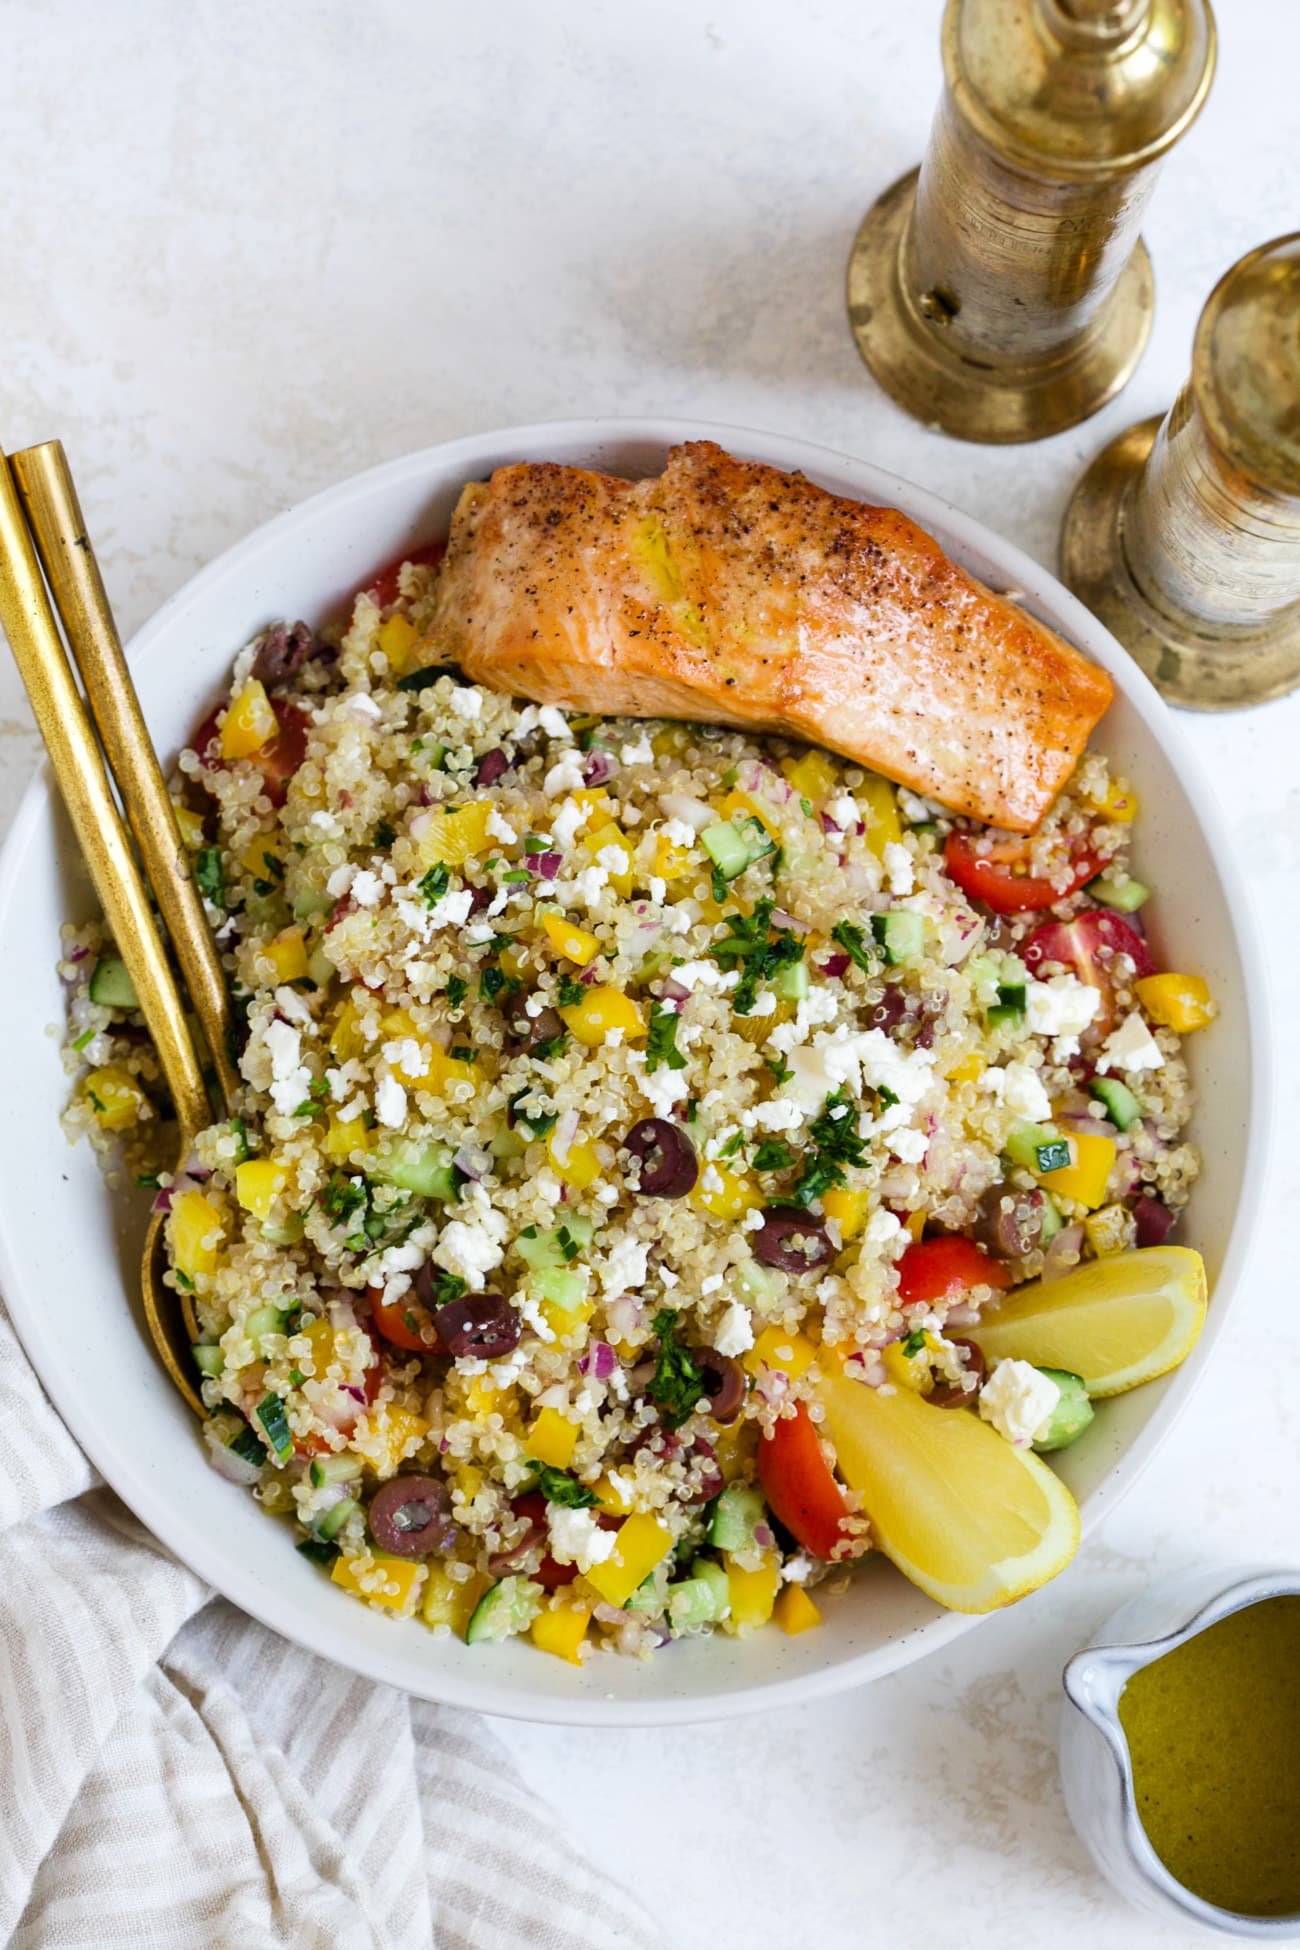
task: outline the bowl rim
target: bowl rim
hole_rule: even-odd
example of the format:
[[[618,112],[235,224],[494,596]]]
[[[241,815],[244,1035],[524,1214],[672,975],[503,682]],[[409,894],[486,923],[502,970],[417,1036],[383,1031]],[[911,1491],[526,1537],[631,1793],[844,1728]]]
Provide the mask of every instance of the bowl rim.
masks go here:
[[[1240,1283],[1264,1189],[1272,1126],[1271,1026],[1263,954],[1250,900],[1234,861],[1221,811],[1198,759],[1158,693],[1109,632],[1048,569],[937,494],[843,450],[789,435],[704,419],[601,416],[526,423],[433,444],[345,477],[252,529],[182,584],[132,637],[126,651],[133,668],[148,659],[185,608],[230,577],[245,577],[294,533],[340,502],[356,504],[397,484],[458,469],[465,480],[481,476],[485,462],[500,464],[503,450],[537,453],[549,442],[666,448],[687,440],[712,440],[743,457],[818,477],[858,478],[853,498],[875,497],[938,533],[944,548],[984,555],[1032,612],[1041,603],[1058,613],[1072,642],[1109,671],[1184,785],[1194,788],[1200,828],[1220,878],[1242,967],[1249,1060],[1250,1105],[1242,1194],[1231,1225],[1209,1317],[1193,1355],[1147,1422],[1080,1506],[1085,1538],[1138,1479],[1183,1412],[1204,1373]],[[47,1335],[0,1208],[0,1284],[17,1334],[61,1418],[104,1479],[171,1552],[217,1592],[281,1636],[381,1684],[395,1684],[382,1656],[264,1587],[234,1559],[185,1527],[182,1516],[60,1388],[57,1347]],[[552,1724],[624,1726],[692,1724],[813,1701],[883,1676],[939,1649],[994,1614],[944,1614],[890,1642],[803,1673],[683,1698],[610,1699],[588,1692],[565,1697],[515,1688],[503,1697],[491,1681],[430,1666],[430,1687],[405,1689],[429,1700],[506,1717]],[[0,938],[29,847],[54,793],[50,767],[43,763],[21,800],[0,857]]]

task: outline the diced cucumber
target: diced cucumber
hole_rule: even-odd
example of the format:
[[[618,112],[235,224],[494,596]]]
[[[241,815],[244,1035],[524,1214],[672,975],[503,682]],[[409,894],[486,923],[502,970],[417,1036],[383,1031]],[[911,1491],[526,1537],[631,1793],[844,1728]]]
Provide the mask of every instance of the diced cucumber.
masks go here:
[[[337,972],[335,965],[322,948],[315,948],[308,959],[308,975],[317,988],[327,987]]]
[[[775,844],[760,821],[750,815],[742,818],[715,822],[701,831],[700,840],[710,858],[728,881],[736,878],[757,860],[775,852]]]
[[[321,890],[307,887],[299,891],[293,902],[293,914],[297,920],[309,920],[332,910],[336,903],[333,897]]]
[[[796,1003],[806,998],[810,991],[810,981],[806,962],[802,960],[787,965],[778,971],[773,986],[776,994],[782,999]]]
[[[1041,1247],[1046,1247],[1062,1228],[1064,1221],[1058,1208],[1050,1195],[1045,1194],[1042,1212],[1042,1224],[1039,1241]]]
[[[786,1297],[787,1281],[783,1274],[750,1258],[740,1262],[732,1271],[735,1282],[742,1295],[761,1311],[774,1308]]]
[[[310,1561],[323,1567],[332,1565],[340,1554],[338,1545],[313,1538],[299,1542],[296,1547],[298,1553]]]
[[[451,1202],[459,1198],[460,1180],[453,1163],[453,1148],[436,1140],[421,1145],[412,1140],[395,1137],[387,1140],[368,1156],[363,1167],[367,1177],[409,1192],[417,1196]]]
[[[925,935],[924,919],[920,914],[910,910],[900,909],[872,916],[872,931],[888,965],[897,965],[918,959],[924,951]]]
[[[312,1459],[309,1474],[312,1486],[318,1488],[330,1483],[339,1483],[357,1480],[363,1472],[363,1465],[360,1457],[350,1454],[333,1454]]]
[[[483,1595],[471,1616],[465,1634],[467,1644],[496,1643],[527,1629],[540,1609],[544,1593],[540,1583],[512,1574],[490,1587]]]
[[[288,1424],[283,1401],[277,1394],[267,1391],[256,1409],[255,1416],[268,1443],[280,1462],[286,1462],[293,1453],[293,1438]]]
[[[344,1498],[330,1508],[315,1525],[318,1535],[325,1540],[333,1540],[352,1514],[360,1509],[360,1505],[355,1498]]]
[[[1032,1447],[1037,1453],[1047,1453],[1064,1448],[1081,1436],[1094,1419],[1094,1411],[1083,1380],[1077,1374],[1051,1368],[1040,1368],[1039,1372],[1054,1382],[1060,1390],[1060,1397],[1045,1431],[1033,1442]]]
[[[255,1467],[261,1467],[267,1460],[268,1453],[267,1448],[250,1424],[245,1424],[234,1438],[228,1445],[231,1452]]]
[[[561,1267],[557,1268],[544,1268],[533,1273],[530,1285],[536,1296],[567,1313],[574,1313],[586,1298],[588,1286],[588,1275],[584,1269]]]
[[[224,1369],[225,1361],[224,1350],[217,1344],[197,1344],[192,1347],[192,1354],[196,1365],[202,1374],[211,1377],[220,1375]]]
[[[671,1586],[668,1595],[668,1609],[669,1621],[674,1634],[680,1635],[721,1620],[729,1610],[729,1589],[725,1571],[708,1559],[695,1559],[690,1577]]]
[[[1118,1078],[1100,1075],[1093,1078],[1089,1086],[1090,1094],[1104,1105],[1109,1118],[1121,1132],[1126,1132],[1140,1119],[1142,1112],[1141,1104],[1132,1091]]]
[[[110,1008],[132,1010],[140,1008],[138,998],[123,961],[115,956],[103,956],[96,963],[89,985],[89,998],[93,1003]]]
[[[298,1243],[303,1237],[305,1222],[302,1214],[293,1214],[282,1224],[263,1224],[260,1229],[261,1238],[274,1245],[285,1247]]]
[[[264,1340],[268,1335],[280,1335],[284,1333],[287,1316],[283,1310],[272,1305],[264,1305],[255,1309],[245,1318],[244,1329],[259,1355],[265,1353]]]
[[[1005,1154],[1014,1162],[1033,1172],[1044,1173],[1068,1167],[1071,1157],[1069,1142],[1047,1126],[1027,1124],[1019,1127],[1010,1134],[1005,1143]]]
[[[989,1029],[1004,1028],[1015,1029],[1023,1023],[1025,1014],[1024,1000],[1017,1003],[999,1002],[990,1006],[986,1012],[986,1020]]]
[[[631,1611],[654,1615],[661,1611],[666,1603],[669,1586],[669,1558],[663,1558],[626,1602],[624,1608]]]
[[[1132,913],[1141,908],[1150,897],[1152,889],[1135,879],[1125,876],[1115,880],[1097,879],[1089,883],[1087,889],[1097,901],[1121,912]]]
[[[756,1525],[764,1519],[766,1507],[762,1493],[746,1484],[732,1483],[721,1492],[714,1505],[709,1532],[709,1542],[716,1548],[729,1552],[749,1551],[754,1548],[754,1533]]]
[[[576,1214],[567,1218],[560,1226],[544,1231],[530,1227],[516,1238],[515,1244],[520,1256],[529,1267],[537,1271],[566,1268],[584,1250],[591,1244],[594,1233],[594,1223],[590,1218]]]

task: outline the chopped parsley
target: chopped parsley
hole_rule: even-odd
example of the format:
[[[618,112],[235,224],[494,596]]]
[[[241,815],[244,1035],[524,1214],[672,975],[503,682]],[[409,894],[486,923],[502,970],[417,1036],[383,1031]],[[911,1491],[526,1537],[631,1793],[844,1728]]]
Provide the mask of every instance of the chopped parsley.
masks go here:
[[[826,1097],[822,1110],[808,1129],[808,1147],[799,1175],[788,1195],[795,1204],[807,1206],[829,1189],[845,1184],[845,1166],[864,1164],[866,1149],[857,1129],[855,1109],[846,1086]]]
[[[719,1149],[718,1158],[726,1159],[735,1156],[740,1149],[744,1141],[743,1132],[738,1131]]]
[[[675,1332],[678,1315],[673,1309],[663,1309],[655,1317],[651,1327],[659,1342],[655,1371],[648,1388],[649,1396],[660,1408],[663,1420],[669,1428],[676,1428],[686,1421],[706,1392],[704,1377],[690,1351],[677,1343]]]
[[[535,1061],[550,1061],[561,1052],[567,1039],[567,1032],[562,1032],[538,1042],[530,1052]]]
[[[664,1007],[657,1001],[652,1001],[646,1048],[646,1069],[652,1074],[661,1063],[674,1071],[686,1068],[686,1057],[678,1050],[676,1042],[679,1020],[677,1013]]]
[[[550,840],[544,836],[530,833],[524,837],[524,850],[526,855],[539,855],[548,852],[552,846]]]
[[[448,979],[445,991],[448,1003],[451,1008],[457,1008],[462,1005],[468,992],[468,981],[460,975],[452,975]]]
[[[516,1122],[522,1123],[536,1138],[545,1138],[554,1127],[557,1121],[557,1112],[529,1112],[521,1108],[522,1101],[532,1095],[527,1085],[510,1099],[510,1107]]]
[[[450,1057],[454,1060],[473,1065],[477,1060],[477,1051],[469,1045],[453,1045],[449,1051]]]
[[[519,868],[510,870],[501,875],[501,879],[504,884],[521,883],[528,881],[531,877],[527,869]]]
[[[178,1267],[174,1267],[173,1272],[177,1286],[183,1291],[192,1293],[195,1289],[192,1280]]]
[[[793,1073],[791,1068],[781,1055],[765,1057],[764,1062],[778,1086],[789,1080]]]
[[[441,674],[441,667],[437,665],[430,665],[409,672],[397,679],[396,688],[404,692],[418,692],[430,687]]]
[[[160,1178],[155,1174],[144,1173],[137,1175],[135,1182],[138,1188],[158,1190],[160,1186]]]
[[[769,899],[757,903],[749,918],[735,913],[726,917],[728,935],[708,951],[711,957],[728,970],[740,969],[741,979],[732,997],[732,1010],[739,1015],[748,1015],[753,1009],[760,983],[770,980],[783,968],[802,961],[805,943],[789,931],[769,927],[775,904]]]
[[[580,1255],[581,1246],[565,1225],[561,1224],[555,1231],[555,1242],[566,1264],[570,1263]]]
[[[229,1119],[229,1127],[236,1143],[234,1162],[239,1164],[247,1161],[251,1155],[244,1119],[238,1115]]]
[[[790,1168],[795,1162],[795,1156],[789,1145],[783,1139],[771,1138],[761,1142],[754,1153],[752,1162],[755,1169],[762,1172],[775,1172]]]
[[[336,1171],[331,1176],[319,1199],[320,1204],[332,1222],[340,1224],[367,1206],[367,1192],[363,1184]]]
[[[444,863],[437,863],[424,874],[418,883],[419,889],[427,905],[432,908],[447,892],[450,882],[450,871]]]
[[[225,910],[226,898],[221,849],[215,846],[201,848],[195,857],[194,868],[195,881],[202,896],[215,908]]]
[[[479,986],[481,995],[489,1001],[494,1000],[501,995],[515,992],[520,985],[517,979],[508,975],[495,963],[484,969],[480,977]]]
[[[547,1501],[568,1508],[577,1509],[593,1507],[598,1502],[595,1493],[580,1483],[569,1473],[547,1465],[537,1464],[530,1489],[540,1491]]]
[[[906,1337],[902,1344],[901,1350],[904,1356],[910,1359],[923,1352],[927,1344],[926,1334],[924,1330],[915,1330]]]
[[[386,851],[392,847],[396,838],[396,829],[386,820],[382,820],[377,827],[372,842],[373,850]]]
[[[852,962],[866,972],[872,972],[878,962],[872,948],[868,946],[863,927],[844,919],[832,929],[832,939],[849,955]]]
[[[714,901],[721,905],[729,896],[729,883],[726,876],[716,864],[711,868],[711,890]]]
[[[466,1282],[461,1277],[430,1264],[427,1269],[431,1291],[435,1309],[462,1298],[467,1290]]]
[[[72,1046],[75,1051],[82,1052],[94,1038],[98,1032],[92,1027],[87,1029],[75,1039]]]
[[[559,977],[557,993],[557,1003],[560,1008],[576,1006],[584,1000],[586,993],[584,985],[563,971]]]

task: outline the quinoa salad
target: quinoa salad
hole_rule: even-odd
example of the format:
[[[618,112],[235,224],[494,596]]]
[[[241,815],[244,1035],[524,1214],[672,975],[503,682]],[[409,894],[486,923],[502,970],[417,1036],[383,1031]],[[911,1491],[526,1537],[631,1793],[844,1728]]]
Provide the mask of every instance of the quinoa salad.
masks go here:
[[[1204,982],[1160,963],[1144,930],[1148,894],[1128,858],[1141,821],[1135,788],[1091,751],[1030,839],[981,827],[818,748],[685,722],[594,719],[496,694],[430,662],[434,550],[359,593],[345,630],[277,624],[238,654],[228,692],[178,761],[173,796],[236,1003],[244,1091],[173,1176],[167,1095],[124,968],[100,927],[65,930],[70,1128],[167,1213],[169,1279],[190,1322],[212,1463],[283,1522],[291,1542],[354,1599],[476,1644],[523,1633],[541,1650],[578,1663],[601,1648],[644,1657],[684,1636],[816,1627],[835,1588],[880,1547],[890,1520],[829,1438],[821,1381],[831,1368],[883,1402],[906,1395],[1036,1458],[1080,1436],[1093,1416],[1087,1385],[1061,1365],[985,1354],[980,1328],[1011,1292],[1165,1245],[1198,1171],[1182,1037],[1214,1016]]]

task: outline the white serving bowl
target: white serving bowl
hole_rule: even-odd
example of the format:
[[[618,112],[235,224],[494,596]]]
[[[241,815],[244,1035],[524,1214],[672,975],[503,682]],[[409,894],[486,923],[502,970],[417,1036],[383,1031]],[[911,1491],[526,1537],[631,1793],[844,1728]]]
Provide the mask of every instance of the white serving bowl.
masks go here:
[[[647,1665],[599,1654],[580,1672],[518,1641],[476,1649],[434,1640],[418,1622],[397,1623],[349,1599],[292,1549],[287,1531],[208,1468],[192,1420],[155,1361],[142,1324],[136,1287],[142,1200],[107,1192],[89,1147],[69,1148],[58,1121],[66,1090],[56,1037],[65,1002],[55,970],[60,923],[93,912],[93,896],[61,808],[45,780],[26,796],[0,865],[0,919],[12,1044],[0,1107],[0,1281],[15,1325],[57,1408],[104,1476],[156,1535],[205,1580],[270,1627],[357,1672],[435,1700],[517,1717],[568,1723],[663,1724],[730,1715],[814,1698],[885,1674],[949,1642],[976,1621],[943,1612],[882,1562],[868,1566],[826,1610],[823,1628],[792,1640],[772,1629],[741,1643],[724,1636],[673,1646]],[[532,459],[587,465],[630,476],[658,472],[671,443],[712,437],[738,455],[801,471],[838,493],[903,508],[994,589],[1018,591],[1027,607],[1110,670],[1119,693],[1098,741],[1135,783],[1142,803],[1136,864],[1158,892],[1152,909],[1167,964],[1203,972],[1220,1004],[1219,1021],[1187,1046],[1201,1105],[1194,1132],[1205,1162],[1181,1235],[1206,1255],[1214,1295],[1208,1326],[1193,1354],[1177,1373],[1101,1407],[1091,1431],[1058,1460],[1091,1528],[1137,1476],[1209,1363],[1247,1250],[1262,1181],[1268,1084],[1266,1003],[1253,931],[1209,788],[1157,693],[1104,629],[1041,567],[938,498],[863,462],[796,440],[699,423],[591,421],[536,426],[463,439],[398,460],[344,482],[269,523],[198,575],[135,638],[129,654],[152,733],[166,759],[181,746],[222,683],[235,652],[272,618],[325,619],[385,561],[444,532],[461,485],[507,462]]]

